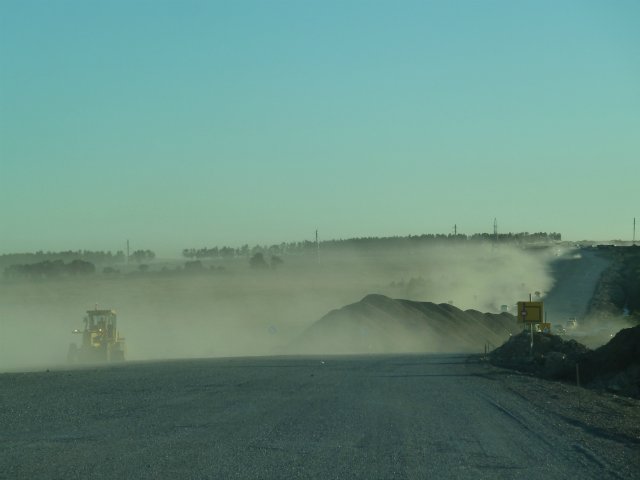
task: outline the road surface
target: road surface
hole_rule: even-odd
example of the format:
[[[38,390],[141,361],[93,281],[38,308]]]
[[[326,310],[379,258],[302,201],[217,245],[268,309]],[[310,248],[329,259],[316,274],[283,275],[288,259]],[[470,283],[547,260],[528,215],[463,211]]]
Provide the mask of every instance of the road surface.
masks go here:
[[[598,402],[602,396],[557,383],[546,382],[491,367],[463,355],[409,355],[401,356],[319,357],[286,357],[171,361],[63,371],[0,374],[0,478],[5,479],[161,479],[258,479],[279,478],[358,479],[495,478],[562,479],[638,478],[640,467],[640,436],[614,430],[613,423],[638,425],[637,419],[618,418],[623,410],[638,413],[640,402],[629,399],[619,410]]]
[[[551,266],[551,272],[556,282],[553,288],[543,300],[549,323],[565,325],[568,319],[575,318],[580,322],[586,314],[600,276],[610,263],[610,261],[589,250],[576,250],[553,262]]]

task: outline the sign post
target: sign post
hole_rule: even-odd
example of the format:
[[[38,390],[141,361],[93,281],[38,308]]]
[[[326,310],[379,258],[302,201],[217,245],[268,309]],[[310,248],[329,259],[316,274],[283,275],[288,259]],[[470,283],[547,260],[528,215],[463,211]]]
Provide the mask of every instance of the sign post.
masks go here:
[[[526,327],[528,323],[530,330],[531,339],[530,346],[530,352],[532,355],[533,349],[533,344],[534,340],[533,336],[534,330],[534,324],[544,323],[544,315],[543,302],[522,301],[524,302],[518,302],[517,306],[518,318],[518,322],[523,323]]]

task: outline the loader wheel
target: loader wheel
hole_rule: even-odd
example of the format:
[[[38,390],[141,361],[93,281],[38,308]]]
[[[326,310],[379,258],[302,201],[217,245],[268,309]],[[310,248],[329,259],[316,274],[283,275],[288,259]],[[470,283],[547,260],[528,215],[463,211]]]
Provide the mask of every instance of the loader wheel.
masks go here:
[[[67,362],[70,363],[77,363],[78,351],[77,347],[75,343],[71,343],[69,346],[67,357]]]

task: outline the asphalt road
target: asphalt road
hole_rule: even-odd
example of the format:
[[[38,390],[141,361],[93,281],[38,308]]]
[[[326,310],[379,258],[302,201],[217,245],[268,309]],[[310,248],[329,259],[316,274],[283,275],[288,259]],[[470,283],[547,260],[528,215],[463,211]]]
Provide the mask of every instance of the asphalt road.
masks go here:
[[[544,299],[544,306],[550,323],[564,325],[568,319],[575,318],[579,321],[583,319],[587,312],[589,304],[593,295],[598,281],[602,273],[610,263],[610,261],[588,250],[579,250],[570,253],[565,257],[559,259],[551,265],[552,274],[556,282],[553,288]]]
[[[557,399],[561,388],[568,400],[555,400],[556,405],[581,399],[563,385],[526,378],[476,362],[462,355],[417,355],[305,358],[287,357],[195,360],[147,363],[66,371],[0,374],[0,479],[68,479],[83,478],[254,479],[277,478],[360,479],[493,478],[566,479],[638,478],[639,440],[614,435],[546,409],[550,395]],[[534,395],[535,401],[514,388],[514,382],[522,381]]]

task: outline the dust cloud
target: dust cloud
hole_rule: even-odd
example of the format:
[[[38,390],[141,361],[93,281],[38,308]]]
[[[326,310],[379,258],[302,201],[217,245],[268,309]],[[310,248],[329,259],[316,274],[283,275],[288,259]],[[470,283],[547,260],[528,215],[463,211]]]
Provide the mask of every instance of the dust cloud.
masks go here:
[[[567,331],[567,336],[574,339],[579,342],[592,349],[597,348],[609,342],[620,330],[636,326],[629,316],[614,316],[609,313],[596,312],[591,313],[580,322],[575,329]]]
[[[210,262],[220,268],[199,274],[160,272],[161,265],[152,265],[147,274],[112,276],[97,274],[90,277],[40,281],[1,281],[0,286],[0,371],[64,366],[69,343],[81,340],[70,332],[81,327],[85,311],[94,307],[115,309],[118,313],[119,330],[126,337],[127,359],[133,361],[181,358],[283,354],[291,342],[329,311],[360,300],[368,294],[377,293],[393,298],[451,304],[462,309],[474,309],[483,312],[499,312],[501,305],[510,305],[536,291],[543,294],[553,286],[548,264],[554,257],[549,249],[531,251],[507,246],[492,247],[488,245],[452,245],[378,251],[321,251],[320,256],[284,255],[284,264],[276,270],[251,270],[247,257]]]

